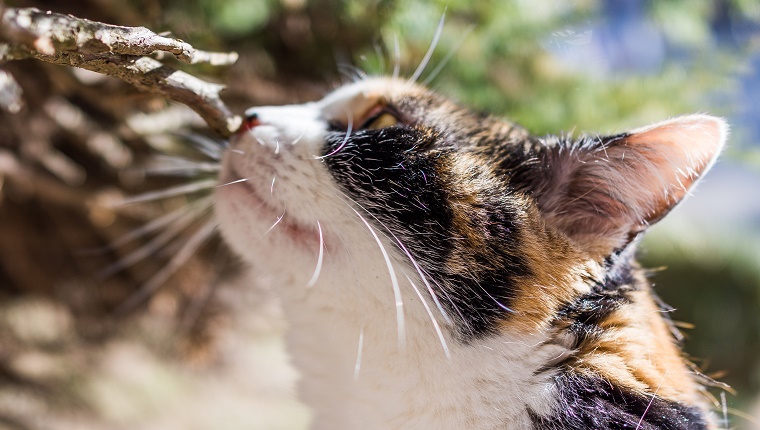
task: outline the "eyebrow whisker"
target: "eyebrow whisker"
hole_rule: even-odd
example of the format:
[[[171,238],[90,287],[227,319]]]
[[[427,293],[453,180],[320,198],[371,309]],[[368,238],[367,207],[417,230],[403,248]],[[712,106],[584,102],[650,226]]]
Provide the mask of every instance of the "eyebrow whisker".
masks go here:
[[[441,36],[445,20],[445,11],[440,19],[435,33],[427,52],[426,53],[420,64],[413,74],[409,79],[410,82],[416,82],[428,64]]]
[[[350,135],[353,130],[353,116],[351,112],[347,112],[348,116],[348,125],[345,136],[343,140],[339,146],[330,153],[323,156],[318,156],[314,159],[322,159],[330,157],[336,154],[342,150],[346,145]]]

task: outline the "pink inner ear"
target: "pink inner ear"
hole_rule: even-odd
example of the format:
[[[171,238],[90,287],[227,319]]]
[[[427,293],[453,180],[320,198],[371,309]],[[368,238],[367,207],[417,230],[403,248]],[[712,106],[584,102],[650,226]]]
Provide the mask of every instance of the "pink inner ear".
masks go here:
[[[553,169],[552,181],[539,194],[539,203],[549,222],[589,250],[603,254],[624,245],[649,225],[658,221],[680,202],[698,179],[715,161],[727,137],[727,124],[721,119],[705,115],[692,115],[677,118],[632,131],[623,138],[608,140],[600,139],[598,145],[564,152],[558,150],[548,162]]]
[[[651,193],[649,207],[645,208],[647,213],[645,221],[650,224],[659,220],[676,204],[683,199],[689,189],[713,163],[717,157],[727,137],[728,127],[722,119],[705,115],[691,115],[673,119],[635,130],[625,140],[623,147],[636,152],[657,168],[657,174],[650,173],[639,179],[643,182],[637,185],[646,193]]]
[[[697,176],[703,172],[705,168],[709,166],[719,152],[727,137],[727,125],[722,119],[705,115],[691,115],[677,118],[632,131],[630,136],[625,141],[630,145],[641,145],[655,147],[663,156],[667,154],[676,157],[671,163],[686,167]]]

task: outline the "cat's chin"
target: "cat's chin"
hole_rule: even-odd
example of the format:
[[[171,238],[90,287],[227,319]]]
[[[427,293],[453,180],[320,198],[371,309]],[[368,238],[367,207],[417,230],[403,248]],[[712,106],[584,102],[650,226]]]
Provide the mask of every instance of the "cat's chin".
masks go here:
[[[285,248],[289,252],[297,252],[309,255],[318,253],[321,245],[320,232],[317,225],[307,226],[287,216],[287,213],[274,207],[249,180],[243,180],[233,172],[227,172],[223,177],[222,185],[215,190],[216,210],[216,217],[219,221],[222,232],[239,254],[248,257],[251,253],[266,254],[278,249]]]

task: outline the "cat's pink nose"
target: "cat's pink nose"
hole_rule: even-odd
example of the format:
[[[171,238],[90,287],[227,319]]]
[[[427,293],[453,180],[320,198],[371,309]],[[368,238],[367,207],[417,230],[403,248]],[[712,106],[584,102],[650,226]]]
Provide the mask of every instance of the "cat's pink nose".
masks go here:
[[[245,117],[241,125],[237,131],[237,133],[242,133],[252,129],[257,126],[261,124],[257,114],[253,112],[249,113],[246,113]]]

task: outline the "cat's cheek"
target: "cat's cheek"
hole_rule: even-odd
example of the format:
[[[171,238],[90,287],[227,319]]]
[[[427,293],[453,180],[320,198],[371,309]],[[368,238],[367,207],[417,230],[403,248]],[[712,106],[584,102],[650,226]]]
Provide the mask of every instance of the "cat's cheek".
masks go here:
[[[252,247],[255,242],[253,238],[261,235],[257,227],[256,223],[246,222],[245,212],[251,210],[246,203],[239,187],[228,186],[217,189],[214,194],[215,203],[215,211],[214,215],[219,224],[219,228],[223,237],[236,253],[242,257],[250,263],[254,263],[256,256]]]

